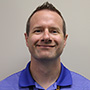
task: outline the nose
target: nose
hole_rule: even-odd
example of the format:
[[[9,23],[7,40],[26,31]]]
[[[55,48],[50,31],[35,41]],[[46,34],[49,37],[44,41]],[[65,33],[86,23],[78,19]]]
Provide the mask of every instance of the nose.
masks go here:
[[[43,35],[42,41],[44,41],[46,43],[50,43],[52,41],[50,35],[50,33],[48,29],[45,29]]]
[[[45,29],[43,37],[45,39],[49,39],[50,37],[49,30],[47,29]]]

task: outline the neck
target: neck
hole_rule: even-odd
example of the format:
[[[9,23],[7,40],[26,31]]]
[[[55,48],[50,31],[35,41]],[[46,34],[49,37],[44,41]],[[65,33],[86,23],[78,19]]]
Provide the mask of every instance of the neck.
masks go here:
[[[31,62],[30,69],[31,73],[35,81],[45,89],[46,89],[56,81],[60,74],[61,68],[60,59],[51,61],[44,63],[46,62],[43,63],[37,60],[32,59],[34,60],[32,60],[31,58]]]

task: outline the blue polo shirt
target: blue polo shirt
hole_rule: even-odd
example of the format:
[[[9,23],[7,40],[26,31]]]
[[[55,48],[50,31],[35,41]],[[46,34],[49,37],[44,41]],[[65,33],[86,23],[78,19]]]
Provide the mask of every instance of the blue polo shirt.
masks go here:
[[[0,90],[44,90],[44,88],[42,87],[36,82],[35,81],[32,77],[32,76],[29,69],[30,65],[30,61],[27,65],[27,67],[23,70],[10,76],[5,79],[1,81],[0,82]],[[48,88],[47,90],[53,90],[57,89],[57,86],[60,86],[60,90],[90,90],[90,81],[82,76],[78,74],[68,70],[61,62],[61,72],[59,77],[56,82],[49,87]]]

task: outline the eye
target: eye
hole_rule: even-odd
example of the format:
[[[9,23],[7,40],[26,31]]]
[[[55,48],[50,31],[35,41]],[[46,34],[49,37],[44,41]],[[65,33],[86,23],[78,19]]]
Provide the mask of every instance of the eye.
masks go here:
[[[53,34],[58,34],[58,31],[56,30],[51,30],[50,32]]]
[[[52,33],[57,33],[57,31],[56,30],[52,30]]]
[[[41,30],[35,30],[35,32],[41,32]]]
[[[59,34],[60,32],[59,28],[57,27],[51,27],[50,29],[50,33],[55,34]]]
[[[34,33],[38,34],[42,32],[42,30],[38,30],[40,29],[36,30],[35,29]]]

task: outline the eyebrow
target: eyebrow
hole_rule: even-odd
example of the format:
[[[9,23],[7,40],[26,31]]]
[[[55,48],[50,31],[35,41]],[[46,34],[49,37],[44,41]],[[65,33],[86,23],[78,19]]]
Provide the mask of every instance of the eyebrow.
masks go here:
[[[34,27],[33,30],[40,28],[38,29],[40,29],[44,28],[41,26],[36,26],[38,27]]]
[[[50,29],[53,29],[60,30],[58,27],[50,27]]]
[[[59,32],[61,32],[61,29],[58,27],[50,27],[50,29],[54,29],[58,31]]]
[[[62,30],[57,27],[52,27],[54,26],[48,28],[51,29]],[[41,28],[42,30],[43,26],[37,26],[32,29],[34,29]]]

